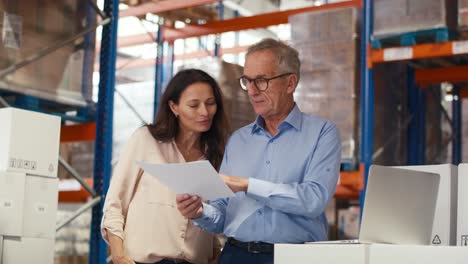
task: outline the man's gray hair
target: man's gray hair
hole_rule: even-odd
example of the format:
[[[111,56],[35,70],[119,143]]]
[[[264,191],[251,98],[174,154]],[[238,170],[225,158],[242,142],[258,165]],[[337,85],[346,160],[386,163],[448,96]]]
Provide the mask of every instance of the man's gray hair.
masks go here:
[[[249,47],[246,54],[246,57],[251,54],[255,52],[268,50],[273,52],[276,57],[278,65],[279,74],[289,72],[296,74],[299,82],[300,76],[300,64],[299,55],[297,50],[287,45],[280,41],[270,38],[266,38],[255,44]]]

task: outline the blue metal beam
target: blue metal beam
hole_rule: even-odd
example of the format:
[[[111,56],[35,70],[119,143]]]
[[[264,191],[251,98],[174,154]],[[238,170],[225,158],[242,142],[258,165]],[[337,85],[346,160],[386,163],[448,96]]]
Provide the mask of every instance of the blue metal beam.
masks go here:
[[[361,161],[364,165],[364,188],[360,196],[361,211],[364,206],[364,199],[370,165],[372,164],[374,133],[374,93],[373,70],[367,67],[367,63],[369,56],[367,47],[370,42],[370,38],[373,31],[373,0],[363,0],[363,10],[361,48],[361,94],[361,154]]]
[[[462,99],[460,96],[460,87],[454,85],[453,89],[452,112],[453,110],[452,117],[452,123],[453,121],[452,131],[453,135],[452,140],[452,162],[455,166],[461,163],[462,157],[462,105]]]
[[[156,38],[157,52],[156,56],[155,73],[155,81],[154,98],[153,121],[156,117],[158,109],[160,97],[162,93],[163,85],[163,76],[164,72],[163,67],[164,67],[163,60],[164,54],[163,31],[163,26],[164,22],[163,18],[159,18],[157,35]]]
[[[219,57],[220,57],[221,41],[221,34],[217,34],[215,37],[214,56]],[[219,20],[223,20],[224,18],[224,6],[222,1],[219,1],[217,6],[218,14],[218,18]]]
[[[408,103],[409,112],[412,117],[411,122],[408,127],[407,158],[407,165],[420,165],[425,164],[425,155],[426,125],[425,107],[426,103],[426,92],[418,87],[415,82],[414,73],[414,69],[408,66],[407,69],[407,81]]]
[[[102,198],[98,206],[93,207],[92,215],[89,264],[101,264],[106,263],[107,251],[107,247],[100,234],[100,224],[102,216],[102,210],[106,194],[109,186],[111,174],[112,144],[113,113],[116,57],[118,13],[119,0],[105,0],[104,5],[104,12],[107,16],[112,18],[110,23],[102,27],[102,35],[100,61],[100,75],[96,124],[97,122],[95,149],[94,176],[94,189],[98,195]]]

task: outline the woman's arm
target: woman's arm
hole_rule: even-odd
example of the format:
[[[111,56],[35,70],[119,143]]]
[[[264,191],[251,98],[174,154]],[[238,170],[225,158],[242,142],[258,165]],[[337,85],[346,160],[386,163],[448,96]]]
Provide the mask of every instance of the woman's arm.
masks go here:
[[[115,264],[135,264],[135,262],[131,259],[125,255],[123,247],[123,240],[119,237],[109,232],[108,233],[108,238],[109,246],[111,251],[112,261]]]

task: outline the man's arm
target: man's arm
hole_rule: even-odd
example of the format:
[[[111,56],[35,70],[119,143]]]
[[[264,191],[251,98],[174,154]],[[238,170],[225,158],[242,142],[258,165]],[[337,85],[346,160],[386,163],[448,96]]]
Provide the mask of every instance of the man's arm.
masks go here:
[[[322,213],[333,195],[335,191],[338,178],[341,159],[341,144],[338,131],[335,125],[329,125],[322,132],[313,157],[301,183],[285,184],[280,184],[252,178],[247,179],[231,176],[224,176],[223,179],[233,191],[246,191],[247,195],[263,203],[270,208],[284,212],[309,217],[315,217]]]
[[[180,194],[182,195],[177,195],[176,199],[177,207],[181,214],[186,217],[192,219],[195,224],[204,230],[208,232],[215,233],[223,233],[224,225],[225,213],[228,199],[220,199],[213,201],[208,204],[206,203],[202,203],[201,198],[197,196],[186,194]]]

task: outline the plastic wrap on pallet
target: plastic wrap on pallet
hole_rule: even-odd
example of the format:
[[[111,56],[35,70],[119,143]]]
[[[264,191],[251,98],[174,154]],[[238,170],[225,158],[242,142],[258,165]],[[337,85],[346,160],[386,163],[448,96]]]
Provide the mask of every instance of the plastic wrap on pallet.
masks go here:
[[[401,165],[406,164],[406,135],[407,131],[406,120],[409,116],[407,106],[407,72],[405,66],[400,63],[389,63],[385,64],[377,64],[374,68],[374,153],[380,152],[373,161],[374,164],[385,165]]]
[[[458,0],[458,28],[464,31],[468,30],[468,0]]]
[[[356,39],[358,30],[357,23],[359,16],[358,10],[354,8],[341,8],[339,9],[319,11],[309,13],[305,13],[294,15],[289,17],[289,22],[291,25],[291,39],[295,42],[307,42],[312,41],[317,44],[326,43],[331,43]]]
[[[225,107],[227,115],[231,122],[232,129],[235,130],[248,124],[255,120],[256,115],[249,101],[247,92],[241,89],[238,78],[242,75],[242,67],[238,65],[229,63],[215,58],[208,58],[199,61],[183,65],[179,70],[190,68],[198,68],[204,70],[217,80],[223,92]]]
[[[331,120],[336,123],[341,133],[342,145],[342,159],[345,163],[357,161],[357,147],[359,143],[359,93],[360,89],[359,80],[359,43],[357,38],[359,14],[355,8],[344,8],[333,10],[299,14],[290,17],[291,29],[291,41],[293,45],[300,53],[301,65],[301,79],[295,93],[295,99],[302,111],[320,116]]]
[[[378,37],[398,34],[402,33],[433,29],[434,28],[442,28],[455,29],[456,25],[456,0],[374,0],[373,34]]]
[[[88,1],[71,0],[65,1],[45,0],[41,1],[35,0],[19,0],[15,1],[0,1],[0,24],[2,39],[0,46],[0,71],[18,63],[31,56],[35,55],[41,50],[53,46],[70,38],[81,32],[87,27],[86,22],[87,15],[90,10]],[[0,88],[45,99],[62,103],[86,107],[92,98],[92,69],[94,62],[94,36],[86,46],[84,38],[79,39],[10,74],[0,81]],[[91,22],[97,15],[92,14]]]

